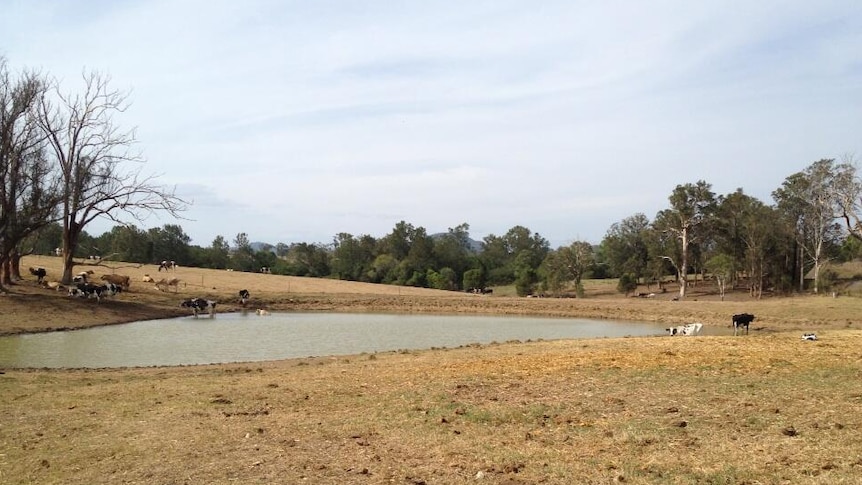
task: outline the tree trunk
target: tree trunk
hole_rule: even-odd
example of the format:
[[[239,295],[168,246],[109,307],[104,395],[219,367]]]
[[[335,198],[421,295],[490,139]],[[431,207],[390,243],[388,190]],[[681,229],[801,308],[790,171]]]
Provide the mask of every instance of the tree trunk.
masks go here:
[[[10,266],[9,270],[11,279],[15,281],[19,281],[23,279],[21,275],[20,268],[20,263],[22,256],[17,250],[14,250],[10,258]]]
[[[688,228],[683,228],[681,235],[681,242],[682,246],[681,251],[681,263],[678,270],[679,278],[679,300],[683,300],[686,296],[687,278],[687,269],[688,265],[687,261],[688,255]]]
[[[64,229],[62,243],[63,273],[61,282],[66,285],[70,284],[72,281],[72,275],[74,268],[73,256],[77,243],[78,238],[80,234],[80,229],[74,221],[69,227]]]
[[[805,249],[800,246],[799,261],[799,292],[802,293],[806,291],[805,282],[805,273],[806,275],[805,266]]]

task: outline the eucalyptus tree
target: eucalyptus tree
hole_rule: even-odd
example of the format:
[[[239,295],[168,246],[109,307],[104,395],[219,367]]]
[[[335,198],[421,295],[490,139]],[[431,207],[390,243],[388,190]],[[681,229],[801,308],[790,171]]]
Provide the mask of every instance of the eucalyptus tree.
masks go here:
[[[809,267],[813,268],[814,284],[813,290],[816,294],[819,289],[819,278],[822,267],[828,258],[827,251],[830,245],[834,244],[841,235],[841,226],[835,222],[837,218],[842,216],[841,202],[836,194],[836,187],[842,180],[836,175],[840,172],[833,159],[821,159],[801,171],[787,177],[780,188],[776,190],[772,194],[778,208],[795,231],[795,236],[799,249],[797,255],[799,263],[799,288],[801,292],[804,288],[804,275]]]
[[[63,226],[63,243],[64,271],[62,279],[66,284],[71,280],[73,265],[72,258],[83,229],[97,218],[106,218],[122,224],[127,216],[139,221],[155,211],[164,211],[175,217],[186,208],[186,203],[174,194],[174,190],[156,184],[156,175],[142,175],[143,157],[133,149],[136,139],[134,130],[123,131],[114,123],[114,117],[127,109],[127,94],[109,87],[109,78],[100,74],[84,72],[83,77],[83,92],[69,94],[62,92],[58,83],[54,83],[51,96],[42,96],[39,105],[39,122],[47,140],[51,157],[59,172],[62,201],[59,208]]]
[[[679,299],[685,299],[687,284],[687,274],[689,267],[690,245],[703,241],[708,234],[706,227],[714,211],[715,205],[715,196],[711,189],[711,185],[701,180],[694,184],[677,185],[669,198],[671,208],[659,212],[655,219],[654,226],[658,230],[673,237],[679,242],[678,253],[661,255],[662,258],[670,262],[676,270],[679,284]]]

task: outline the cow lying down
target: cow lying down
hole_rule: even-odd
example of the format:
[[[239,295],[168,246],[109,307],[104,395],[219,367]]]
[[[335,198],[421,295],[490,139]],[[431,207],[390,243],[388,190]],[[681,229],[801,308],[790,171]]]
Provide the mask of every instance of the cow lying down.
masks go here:
[[[99,303],[103,297],[109,297],[117,295],[122,292],[122,286],[111,283],[109,283],[102,285],[98,285],[86,283],[79,283],[74,287],[70,288],[68,293],[70,297],[91,298],[96,298]]]
[[[193,312],[194,317],[197,318],[198,314],[204,312],[209,313],[210,317],[214,317],[216,302],[211,300],[207,300],[202,298],[194,298],[183,301],[179,306],[186,308],[191,308]]]
[[[802,340],[806,341],[804,340],[816,341],[817,339],[817,337],[815,333],[807,333],[802,335]]]
[[[689,323],[689,324],[667,328],[666,331],[672,336],[678,335],[691,336],[696,335],[700,333],[703,326],[703,323]]]

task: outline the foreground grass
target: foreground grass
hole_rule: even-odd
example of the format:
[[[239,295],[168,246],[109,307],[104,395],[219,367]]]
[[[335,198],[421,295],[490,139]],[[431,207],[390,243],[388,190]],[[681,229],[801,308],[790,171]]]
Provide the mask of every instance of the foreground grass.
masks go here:
[[[518,343],[337,358],[183,368],[82,371],[8,371],[0,377],[0,483],[446,483],[774,483],[861,483],[862,463],[862,331],[829,330],[816,342],[802,342],[796,332],[743,337],[653,338]]]

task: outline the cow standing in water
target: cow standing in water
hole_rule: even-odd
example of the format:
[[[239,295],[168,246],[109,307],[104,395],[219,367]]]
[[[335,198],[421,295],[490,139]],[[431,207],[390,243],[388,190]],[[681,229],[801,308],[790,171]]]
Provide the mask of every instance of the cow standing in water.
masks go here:
[[[197,318],[198,314],[202,312],[208,312],[211,318],[213,318],[215,313],[216,301],[208,300],[201,298],[194,298],[183,301],[180,305],[182,307],[191,308],[193,312],[194,317]]]
[[[732,320],[734,331],[734,336],[736,336],[741,326],[745,328],[745,334],[748,335],[749,333],[749,326],[751,322],[755,319],[754,315],[746,313],[739,314],[733,315]]]

